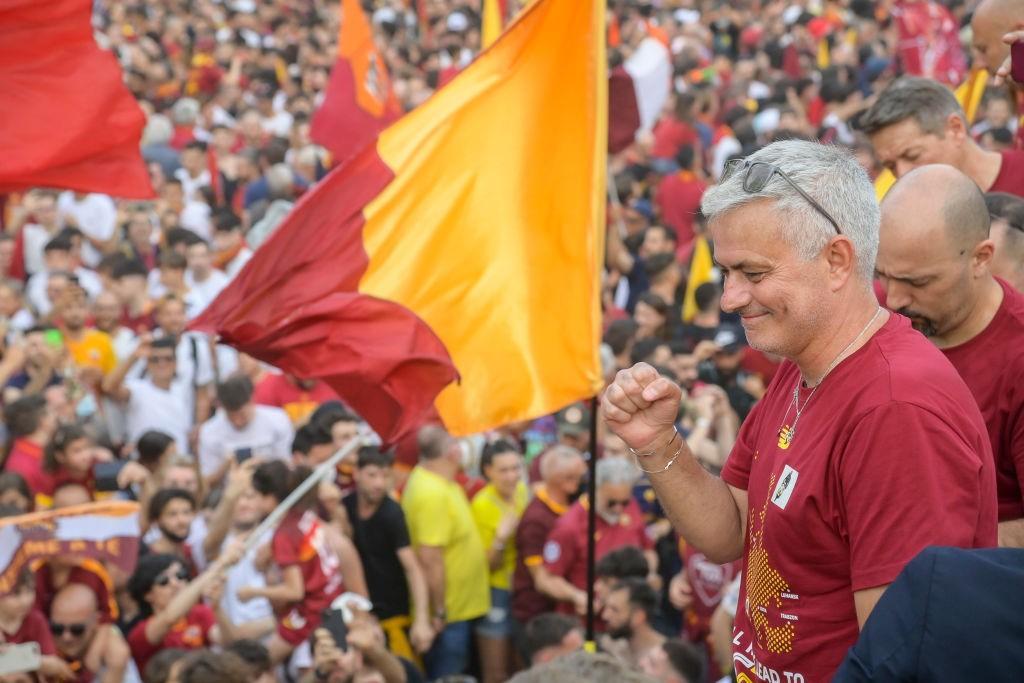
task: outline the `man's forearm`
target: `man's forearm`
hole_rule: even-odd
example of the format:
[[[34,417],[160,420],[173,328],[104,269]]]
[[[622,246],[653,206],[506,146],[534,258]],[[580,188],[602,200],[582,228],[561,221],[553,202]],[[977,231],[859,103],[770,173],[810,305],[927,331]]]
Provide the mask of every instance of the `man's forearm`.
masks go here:
[[[433,559],[435,558],[424,557],[422,553],[418,553],[424,576],[430,601],[434,611],[439,611],[445,609],[445,570],[442,558]]]
[[[406,683],[407,678],[404,669],[399,661],[385,649],[381,647],[377,647],[362,651],[364,661],[371,667],[377,670],[384,678],[386,683]]]
[[[699,464],[684,443],[675,464],[662,471],[681,444],[679,436],[657,454],[640,458],[640,467],[651,472],[648,476],[666,514],[678,533],[690,543],[701,550],[712,562],[723,564],[742,557],[743,545],[743,524],[740,511],[728,485],[721,479],[710,474]]]
[[[581,590],[562,577],[554,575],[545,570],[537,574],[535,583],[538,591],[552,599],[559,602],[563,602],[574,603]]]
[[[1021,519],[1011,520],[999,523],[998,528],[998,547],[1024,548],[1024,518]]]

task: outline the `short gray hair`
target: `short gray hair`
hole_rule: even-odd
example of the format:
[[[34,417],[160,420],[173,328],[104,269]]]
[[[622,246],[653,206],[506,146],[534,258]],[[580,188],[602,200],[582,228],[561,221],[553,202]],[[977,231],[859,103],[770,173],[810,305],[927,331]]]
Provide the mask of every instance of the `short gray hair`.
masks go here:
[[[156,145],[165,145],[169,143],[173,136],[173,126],[170,120],[165,116],[161,114],[153,114],[148,117],[147,122],[142,135],[141,146]]]
[[[880,213],[874,189],[869,177],[850,152],[840,147],[798,140],[787,140],[770,144],[748,157],[751,162],[759,161],[777,165],[803,190],[817,201],[837,222],[842,233],[854,244],[857,274],[867,283],[872,281],[879,240]],[[816,257],[835,233],[834,226],[783,179],[775,175],[760,192],[750,193],[743,189],[744,174],[740,172],[708,190],[703,196],[702,211],[710,223],[722,215],[760,199],[775,199],[775,207],[788,217],[783,226],[788,241],[795,247],[802,258],[808,261]]]
[[[541,455],[540,471],[542,479],[546,479],[553,475],[571,462],[582,461],[582,455],[577,449],[564,445],[556,445],[551,448]]]
[[[884,128],[901,122],[908,119],[913,119],[925,133],[942,135],[945,130],[947,121],[950,115],[958,115],[967,124],[965,115],[953,92],[939,82],[919,77],[903,77],[894,81],[881,93],[876,101],[860,118],[858,127],[868,135],[872,135]]]
[[[596,480],[596,486],[600,486],[606,484],[627,484],[631,485],[635,483],[639,476],[639,472],[635,465],[628,460],[620,458],[605,458],[598,461],[597,465]]]

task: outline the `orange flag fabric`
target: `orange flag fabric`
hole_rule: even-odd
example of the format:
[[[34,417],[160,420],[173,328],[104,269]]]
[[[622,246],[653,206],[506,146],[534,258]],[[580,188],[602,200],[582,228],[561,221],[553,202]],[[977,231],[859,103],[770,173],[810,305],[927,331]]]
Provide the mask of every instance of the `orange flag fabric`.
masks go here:
[[[421,400],[427,396],[452,434],[462,435],[549,413],[601,390],[599,273],[602,265],[607,124],[603,2],[592,1],[536,0],[479,58],[424,104],[381,133],[377,141],[340,165],[303,197],[287,219],[216,301],[192,325],[219,334],[231,345],[304,376],[323,377],[389,441],[428,415]],[[397,325],[381,335],[372,316],[348,319],[343,307],[372,301],[378,312],[405,311],[416,330],[395,343]],[[461,379],[443,383],[445,356],[429,344],[435,334]],[[385,390],[390,392],[383,415],[369,415],[362,406]],[[408,365],[417,367],[432,383],[409,381],[394,391]],[[301,332],[304,347],[289,346]],[[332,338],[347,335],[346,345]]]

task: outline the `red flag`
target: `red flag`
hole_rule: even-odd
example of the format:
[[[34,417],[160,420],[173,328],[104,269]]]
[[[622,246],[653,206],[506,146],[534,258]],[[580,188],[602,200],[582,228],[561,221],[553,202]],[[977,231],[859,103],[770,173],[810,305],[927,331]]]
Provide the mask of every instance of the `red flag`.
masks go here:
[[[459,377],[442,342],[420,318],[399,304],[358,293],[357,286],[369,262],[362,240],[363,207],[391,181],[392,174],[373,148],[368,148],[337,168],[305,194],[285,220],[226,290],[192,324],[192,328],[219,334],[222,341],[250,355],[302,377],[323,379],[373,427],[386,443],[394,443],[437,415],[432,404],[440,390]]]
[[[148,198],[154,195],[138,146],[145,121],[144,114],[122,81],[122,72],[115,56],[95,43],[91,21],[93,0],[9,0],[0,4],[0,90],[6,99],[0,113],[0,193],[37,186],[64,188],[85,192],[100,192],[120,197]]]
[[[621,64],[610,71],[609,75],[608,96],[608,152],[616,154],[624,150],[632,144],[641,124],[636,92],[632,77]]]
[[[902,0],[891,9],[898,29],[897,51],[905,72],[912,75],[934,79],[951,86],[958,86],[967,76],[967,63],[959,39],[959,24],[947,8],[932,0]]]
[[[375,138],[378,132],[401,115],[401,110],[392,88],[386,66],[375,45],[371,27],[358,0],[342,0],[338,53],[323,103],[314,115],[311,127],[312,138],[331,152],[335,160],[340,162],[353,155]]]

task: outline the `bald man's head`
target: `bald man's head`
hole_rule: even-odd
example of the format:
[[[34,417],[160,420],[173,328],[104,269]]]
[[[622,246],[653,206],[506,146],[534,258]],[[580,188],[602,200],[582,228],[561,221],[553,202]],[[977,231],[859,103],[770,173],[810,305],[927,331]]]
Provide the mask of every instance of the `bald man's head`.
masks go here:
[[[911,171],[897,182],[882,202],[883,223],[888,231],[917,240],[944,240],[951,249],[960,251],[988,238],[990,226],[990,217],[983,193],[969,177],[954,167],[941,164],[921,166]]]
[[[989,73],[994,73],[1009,54],[1009,46],[1002,42],[1002,36],[1014,29],[1024,27],[1024,3],[1020,0],[983,0],[976,9],[973,15],[971,24],[973,37],[973,47],[978,57]]]
[[[80,657],[90,644],[97,628],[99,613],[97,597],[90,587],[77,583],[69,583],[57,592],[50,607],[50,619],[56,647],[63,656],[76,658]]]
[[[971,179],[955,168],[945,165],[926,165],[913,170],[898,181],[883,200],[879,250],[875,271],[886,289],[888,306],[911,319],[916,329],[939,342],[955,336],[979,301],[992,277],[990,269],[994,246],[989,238],[990,219],[983,195]]]

